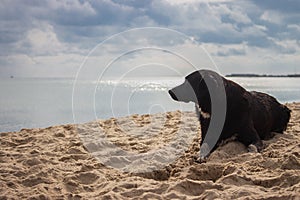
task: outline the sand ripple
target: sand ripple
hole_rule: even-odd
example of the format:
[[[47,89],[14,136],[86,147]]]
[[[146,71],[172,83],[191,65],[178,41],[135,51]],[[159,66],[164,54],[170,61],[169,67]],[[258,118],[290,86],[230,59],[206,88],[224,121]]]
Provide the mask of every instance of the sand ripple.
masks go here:
[[[124,118],[93,122],[80,125],[71,125],[55,126],[44,129],[24,129],[19,132],[1,133],[0,166],[0,199],[145,199],[300,199],[300,103],[288,104],[292,111],[292,119],[285,134],[276,134],[274,138],[264,142],[265,147],[263,153],[248,153],[246,147],[237,142],[230,142],[220,147],[211,155],[206,163],[199,164],[193,161],[198,154],[199,148],[198,144],[200,131],[198,123],[193,113],[182,113],[178,111],[153,115],[134,115]]]

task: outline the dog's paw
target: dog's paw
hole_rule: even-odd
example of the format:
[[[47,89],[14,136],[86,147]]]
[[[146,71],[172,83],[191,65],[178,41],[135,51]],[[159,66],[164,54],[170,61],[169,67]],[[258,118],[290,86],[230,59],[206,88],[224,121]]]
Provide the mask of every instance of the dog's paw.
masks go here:
[[[197,163],[201,164],[202,163],[206,163],[207,162],[207,158],[205,157],[197,157],[197,159],[196,157],[194,161]]]
[[[251,143],[248,147],[248,152],[253,153],[258,153],[258,150],[256,146],[252,144]]]

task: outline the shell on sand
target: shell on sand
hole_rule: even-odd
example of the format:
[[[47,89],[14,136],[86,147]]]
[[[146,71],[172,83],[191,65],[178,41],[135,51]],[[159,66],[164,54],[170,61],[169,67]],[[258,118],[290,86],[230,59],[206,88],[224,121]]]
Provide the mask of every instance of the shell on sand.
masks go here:
[[[287,104],[292,111],[292,117],[287,130],[284,134],[275,134],[274,138],[264,142],[265,147],[262,153],[248,153],[247,148],[240,143],[232,141],[225,144],[212,153],[206,163],[199,164],[193,161],[198,155],[200,134],[199,123],[193,113],[175,111],[166,113],[151,115],[134,115],[118,119],[102,120],[79,125],[67,125],[55,126],[43,129],[23,129],[19,132],[1,133],[0,140],[0,199],[68,199],[92,199],[96,198],[119,199],[137,198],[152,199],[252,199],[300,199],[300,103]]]

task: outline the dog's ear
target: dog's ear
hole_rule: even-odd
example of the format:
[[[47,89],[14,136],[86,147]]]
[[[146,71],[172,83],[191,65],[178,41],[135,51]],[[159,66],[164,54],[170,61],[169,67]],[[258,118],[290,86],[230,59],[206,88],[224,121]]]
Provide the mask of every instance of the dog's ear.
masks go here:
[[[185,77],[185,81],[190,84],[190,85],[194,90],[199,88],[199,84],[201,81],[202,77],[199,71],[196,71],[190,74]]]
[[[210,112],[211,102],[211,97],[210,93],[211,92],[215,94],[216,96],[218,90],[223,83],[222,77],[218,74],[212,71],[206,70],[201,70],[194,72],[185,78],[189,81],[193,88],[197,97],[197,101],[196,103],[206,112]],[[210,89],[211,90],[209,92],[209,87]]]

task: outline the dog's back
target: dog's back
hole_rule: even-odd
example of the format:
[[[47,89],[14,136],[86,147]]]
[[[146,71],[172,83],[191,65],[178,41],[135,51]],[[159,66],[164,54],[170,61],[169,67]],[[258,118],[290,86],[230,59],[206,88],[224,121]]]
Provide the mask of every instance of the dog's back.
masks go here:
[[[252,103],[251,103],[253,119],[255,128],[256,128],[262,139],[269,136],[268,135],[269,133],[274,132],[283,133],[283,131],[287,129],[286,128],[290,118],[290,112],[291,112],[286,106],[281,104],[273,97],[267,94],[259,92],[252,91],[250,92],[252,97],[251,99]]]

